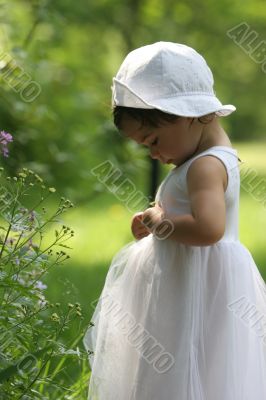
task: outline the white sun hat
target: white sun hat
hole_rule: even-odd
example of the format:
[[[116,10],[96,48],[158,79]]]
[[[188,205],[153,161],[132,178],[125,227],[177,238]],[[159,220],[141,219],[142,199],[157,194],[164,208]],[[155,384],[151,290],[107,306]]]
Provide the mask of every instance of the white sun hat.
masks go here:
[[[205,60],[201,55],[192,48],[183,44],[161,41],[152,44],[143,46],[132,51],[125,58],[113,80],[112,91],[112,106],[120,106],[147,109],[157,109],[171,114],[188,117],[199,117],[213,112],[219,116],[227,116],[237,109],[232,105],[223,105],[216,96],[213,87],[214,82],[212,73]]]

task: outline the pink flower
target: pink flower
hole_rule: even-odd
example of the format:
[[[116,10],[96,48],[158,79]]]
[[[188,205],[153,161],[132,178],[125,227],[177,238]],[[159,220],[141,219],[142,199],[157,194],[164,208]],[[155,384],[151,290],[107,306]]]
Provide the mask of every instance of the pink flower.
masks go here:
[[[0,134],[0,147],[2,148],[2,152],[4,156],[4,157],[8,157],[9,153],[8,151],[8,147],[7,147],[9,143],[13,141],[13,138],[11,134],[4,131],[1,131]]]

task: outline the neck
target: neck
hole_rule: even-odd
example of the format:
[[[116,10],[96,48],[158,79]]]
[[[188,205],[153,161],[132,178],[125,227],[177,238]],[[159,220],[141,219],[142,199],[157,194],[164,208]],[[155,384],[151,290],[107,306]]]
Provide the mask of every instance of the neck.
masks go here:
[[[219,122],[218,117],[215,117],[211,122],[203,126],[198,143],[196,151],[196,153],[202,152],[210,147],[220,145],[231,146],[231,143],[228,136],[224,130],[221,126]]]

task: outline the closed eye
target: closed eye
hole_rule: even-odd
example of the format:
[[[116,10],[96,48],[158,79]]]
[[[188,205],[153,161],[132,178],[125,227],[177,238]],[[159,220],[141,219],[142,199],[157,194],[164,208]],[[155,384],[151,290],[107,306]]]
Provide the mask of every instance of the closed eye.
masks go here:
[[[150,144],[152,145],[156,145],[158,142],[158,138],[157,138]]]

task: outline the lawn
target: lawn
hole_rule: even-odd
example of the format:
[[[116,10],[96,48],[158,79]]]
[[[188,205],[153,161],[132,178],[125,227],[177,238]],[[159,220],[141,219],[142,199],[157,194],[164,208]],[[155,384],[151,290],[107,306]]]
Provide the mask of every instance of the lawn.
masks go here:
[[[98,297],[102,288],[106,274],[112,258],[121,247],[134,239],[130,231],[130,223],[132,214],[125,207],[109,194],[96,199],[85,206],[77,207],[65,215],[64,221],[74,229],[75,235],[71,242],[73,249],[69,251],[71,258],[65,265],[50,273],[46,280],[48,284],[47,295],[53,301],[78,301],[83,305],[86,318],[93,312],[89,304],[92,300]],[[239,228],[240,240],[250,251],[262,275],[266,279],[266,259],[264,230],[266,225],[266,208],[249,193],[241,187],[239,222]],[[234,147],[238,149],[239,156],[249,166],[258,171],[260,175],[266,172],[266,161],[264,147],[259,144],[239,144],[235,143]]]
[[[52,302],[71,303],[78,302],[82,304],[84,318],[83,327],[89,322],[93,312],[92,301],[98,298],[102,290],[107,272],[112,258],[121,247],[134,239],[130,231],[130,223],[132,215],[122,204],[108,193],[96,199],[85,206],[76,207],[65,215],[64,222],[76,232],[70,243],[73,250],[68,250],[71,257],[66,264],[50,272],[45,281],[48,286],[45,294]],[[241,184],[239,223],[240,240],[250,251],[264,280],[266,279],[266,258],[265,243],[266,209],[261,202],[257,201],[251,193],[243,189]],[[238,150],[239,157],[263,177],[266,175],[266,161],[264,147],[258,144],[242,144],[233,144]],[[68,335],[76,335],[70,329]]]

